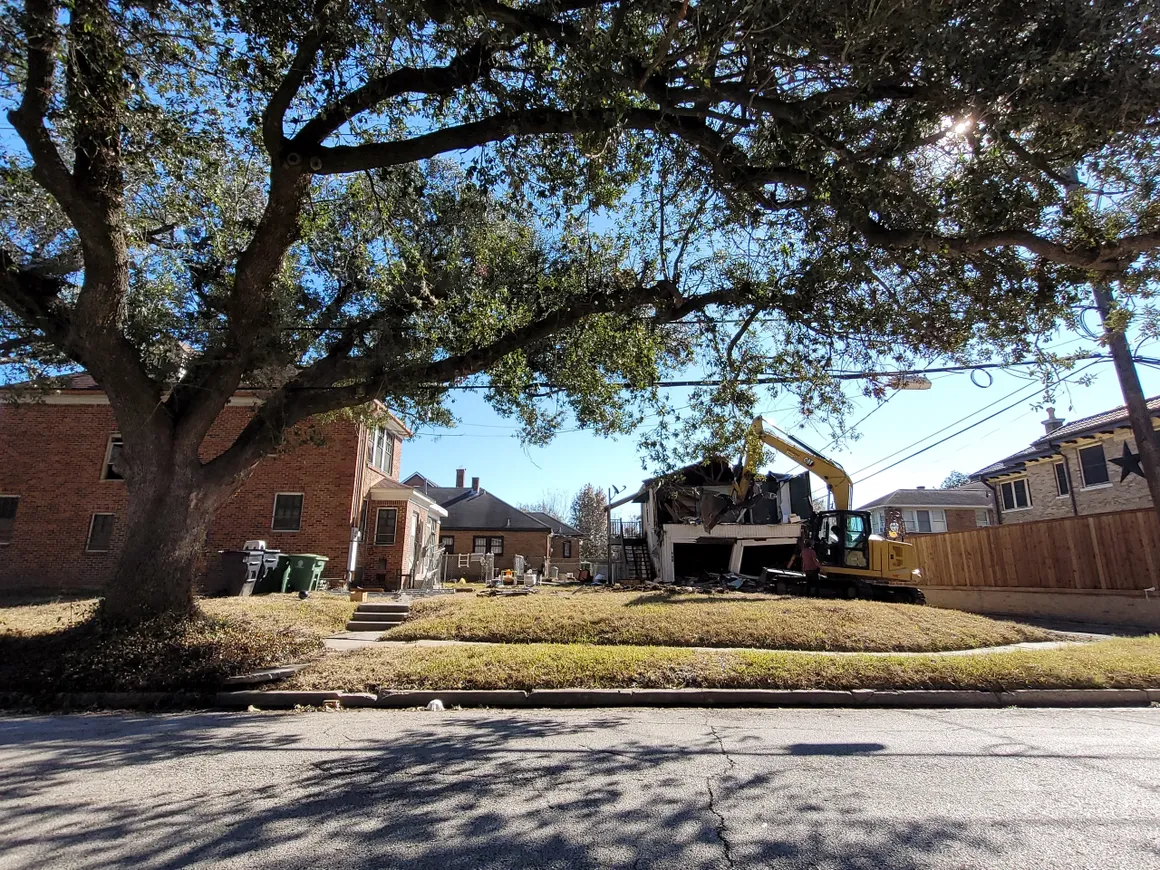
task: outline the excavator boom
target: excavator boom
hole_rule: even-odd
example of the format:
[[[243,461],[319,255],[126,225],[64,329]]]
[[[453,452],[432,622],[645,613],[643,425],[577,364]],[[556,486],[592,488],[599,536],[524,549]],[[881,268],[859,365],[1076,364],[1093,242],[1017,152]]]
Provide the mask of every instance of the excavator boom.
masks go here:
[[[852,499],[852,481],[842,467],[792,436],[765,422],[760,416],[753,421],[746,445],[745,469],[754,472],[762,460],[762,443],[796,462],[825,481],[833,495],[836,510],[849,510]]]

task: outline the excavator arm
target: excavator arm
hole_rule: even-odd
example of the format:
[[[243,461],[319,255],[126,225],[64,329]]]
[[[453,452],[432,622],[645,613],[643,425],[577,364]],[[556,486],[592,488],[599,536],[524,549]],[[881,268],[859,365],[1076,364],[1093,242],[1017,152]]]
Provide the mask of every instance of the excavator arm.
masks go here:
[[[753,473],[761,462],[763,444],[786,456],[824,480],[833,494],[835,509],[849,511],[852,499],[852,481],[841,466],[823,456],[799,440],[765,422],[760,416],[754,420],[746,440],[745,469]]]

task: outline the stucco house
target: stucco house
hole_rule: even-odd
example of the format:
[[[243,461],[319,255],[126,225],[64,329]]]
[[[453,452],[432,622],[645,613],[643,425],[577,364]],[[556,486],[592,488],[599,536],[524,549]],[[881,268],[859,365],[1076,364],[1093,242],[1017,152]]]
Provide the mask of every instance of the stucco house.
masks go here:
[[[1048,408],[1044,436],[1026,448],[973,473],[970,478],[988,485],[999,523],[1022,522],[1150,507],[1152,502],[1139,462],[1138,453],[1125,406],[1069,422],[1056,417],[1053,408]],[[1160,395],[1147,400],[1154,428],[1160,426]]]
[[[978,482],[951,489],[929,489],[921,486],[910,489],[899,489],[863,505],[858,510],[870,511],[872,530],[875,534],[885,535],[887,508],[900,509],[907,535],[962,531],[992,525],[995,521],[994,507],[990,488]]]

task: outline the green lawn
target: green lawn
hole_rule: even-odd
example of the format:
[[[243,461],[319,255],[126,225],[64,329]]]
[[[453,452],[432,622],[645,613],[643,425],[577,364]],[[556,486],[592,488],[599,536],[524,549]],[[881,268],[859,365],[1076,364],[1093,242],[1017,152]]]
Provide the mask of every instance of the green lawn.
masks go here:
[[[416,689],[674,688],[691,687],[719,688],[822,689],[948,689],[1003,690],[1026,688],[1160,688],[1160,635],[1145,638],[1109,640],[1049,650],[1015,651],[958,656],[824,655],[795,652],[699,650],[666,647],[529,644],[367,649],[318,661],[276,688],[370,692]]]
[[[843,651],[937,651],[973,648],[1052,638],[1052,634],[1036,628],[952,610],[875,602],[813,599],[763,595],[721,595],[583,591],[575,593],[545,590],[533,595],[506,597],[444,596],[416,601],[409,620],[383,636],[388,640],[443,639],[507,643],[573,643],[646,646],[711,647]]]

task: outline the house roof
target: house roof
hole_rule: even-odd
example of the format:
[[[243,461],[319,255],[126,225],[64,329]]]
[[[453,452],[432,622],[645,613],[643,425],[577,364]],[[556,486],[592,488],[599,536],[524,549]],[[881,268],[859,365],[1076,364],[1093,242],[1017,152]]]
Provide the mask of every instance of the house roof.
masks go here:
[[[877,507],[947,507],[986,508],[991,506],[990,490],[983,484],[977,483],[951,489],[931,489],[921,488],[896,490],[861,506],[858,510],[866,510]]]
[[[1081,436],[1130,426],[1126,404],[1115,408],[1068,423],[1055,431],[1034,442],[1035,446],[1053,446]],[[1146,401],[1152,416],[1160,416],[1160,396],[1153,396]]]
[[[490,531],[517,530],[550,532],[549,525],[505,502],[483,489],[476,491],[468,487],[429,487],[425,493],[448,512],[448,517],[442,522],[442,528],[450,530],[483,530]]]
[[[574,537],[583,537],[584,533],[580,530],[556,518],[545,512],[539,511],[526,511],[527,514],[549,526],[552,530],[553,534]]]
[[[1026,448],[969,475],[974,480],[980,480],[1006,473],[1023,470],[1026,462],[1052,455],[1062,443],[1088,435],[1130,427],[1126,405],[1121,406],[1067,423],[1053,432],[1045,435]],[[1153,396],[1146,401],[1153,418],[1160,415],[1160,396]]]
[[[429,488],[439,488],[437,484],[416,471],[402,482],[403,484],[418,488],[424,487]]]

